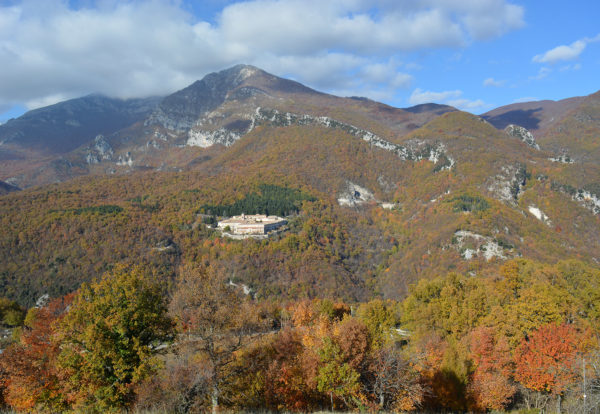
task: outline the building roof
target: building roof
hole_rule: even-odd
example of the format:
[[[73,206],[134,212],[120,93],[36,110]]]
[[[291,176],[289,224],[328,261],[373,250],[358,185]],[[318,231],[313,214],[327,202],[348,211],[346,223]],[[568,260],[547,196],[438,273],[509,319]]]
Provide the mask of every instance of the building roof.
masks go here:
[[[255,215],[249,215],[241,214],[243,215],[235,216],[225,220],[219,221],[219,224],[228,225],[253,224],[267,224],[276,223],[285,220],[282,218],[277,216]]]

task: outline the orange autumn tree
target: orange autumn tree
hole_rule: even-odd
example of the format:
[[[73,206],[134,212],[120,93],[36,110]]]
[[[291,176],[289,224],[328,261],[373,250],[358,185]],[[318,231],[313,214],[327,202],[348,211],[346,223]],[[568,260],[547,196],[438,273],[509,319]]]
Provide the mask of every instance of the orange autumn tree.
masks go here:
[[[324,306],[318,301],[310,301],[306,300],[290,305],[287,310],[290,316],[291,325],[286,327],[276,335],[273,345],[272,358],[266,373],[266,383],[265,396],[268,408],[276,410],[307,411],[314,411],[323,405],[322,396],[318,391],[316,378],[318,374],[319,362],[318,348],[323,338],[331,334],[331,321],[327,315],[319,313],[318,308]]]
[[[366,398],[361,391],[363,385],[361,381],[368,367],[370,341],[368,329],[361,321],[349,316],[349,306],[326,300],[301,301],[288,308],[293,326],[287,327],[277,335],[273,344],[273,358],[266,373],[266,386],[265,394],[268,407],[277,410],[312,411],[333,406],[346,409],[354,407]]]
[[[582,339],[582,335],[577,331],[573,325],[551,323],[544,325],[533,331],[529,337],[522,340],[515,352],[515,379],[529,389],[554,395],[560,400],[560,396],[573,384],[577,381],[577,370],[576,361]]]
[[[64,317],[65,308],[72,302],[73,294],[63,298],[56,299],[43,308],[31,311],[27,318],[29,326],[21,336],[20,341],[12,345],[0,355],[0,370],[4,371],[4,396],[6,403],[15,409],[21,411],[55,412],[60,411],[66,407],[59,378],[59,373],[56,363],[57,357],[60,351],[59,343],[54,340],[54,323]]]
[[[516,391],[516,387],[510,379],[513,367],[509,344],[504,337],[496,338],[494,334],[494,328],[480,327],[472,331],[469,338],[470,355],[473,362],[474,371],[470,379],[468,390],[475,403],[475,408],[483,410],[502,410],[509,404]]]
[[[277,335],[272,346],[272,358],[265,374],[265,381],[268,385],[265,389],[265,400],[268,408],[273,410],[310,411],[314,402],[314,391],[306,385],[302,360],[303,345],[298,331],[286,328]]]

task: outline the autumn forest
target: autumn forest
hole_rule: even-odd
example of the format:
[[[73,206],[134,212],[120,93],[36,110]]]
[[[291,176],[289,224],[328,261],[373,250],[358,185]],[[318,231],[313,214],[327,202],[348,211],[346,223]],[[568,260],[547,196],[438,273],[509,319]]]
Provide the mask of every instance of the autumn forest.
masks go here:
[[[229,283],[227,272],[218,266],[183,266],[170,295],[141,267],[116,266],[99,280],[82,286],[76,293],[54,299],[44,307],[32,308],[19,319],[7,300],[3,302],[4,324],[18,325],[17,339],[1,355],[3,403],[20,411],[61,412],[66,410],[104,412],[132,409],[159,412],[192,412],[214,410],[305,411],[324,410],[353,411],[472,411],[504,410],[584,412],[595,412],[599,402],[600,356],[597,339],[600,314],[597,309],[600,273],[575,260],[546,265],[520,259],[505,263],[496,276],[482,279],[452,274],[416,284],[404,301],[374,299],[360,304],[326,299],[285,301],[255,300]]]

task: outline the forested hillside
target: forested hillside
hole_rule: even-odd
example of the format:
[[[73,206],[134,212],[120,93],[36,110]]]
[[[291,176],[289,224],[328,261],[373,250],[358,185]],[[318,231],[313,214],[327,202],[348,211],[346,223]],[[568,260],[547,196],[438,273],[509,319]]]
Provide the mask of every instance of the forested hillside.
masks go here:
[[[471,115],[455,112],[443,115],[396,142],[393,152],[356,137],[351,130],[317,125],[259,126],[225,152],[217,153],[185,172],[140,172],[111,176],[94,176],[9,194],[0,198],[2,233],[0,237],[0,284],[8,297],[30,307],[41,294],[60,295],[73,291],[83,281],[91,280],[118,263],[148,262],[159,276],[171,281],[179,264],[217,261],[229,268],[236,278],[264,297],[280,295],[293,298],[335,297],[358,301],[378,296],[400,300],[408,291],[408,285],[422,278],[431,278],[452,270],[484,276],[494,271],[507,259],[524,257],[551,263],[561,259],[576,258],[595,266],[599,257],[600,241],[596,174],[579,174],[575,164],[554,163],[544,155]],[[212,228],[218,217],[251,212],[290,215],[288,231],[267,240],[231,241]]]

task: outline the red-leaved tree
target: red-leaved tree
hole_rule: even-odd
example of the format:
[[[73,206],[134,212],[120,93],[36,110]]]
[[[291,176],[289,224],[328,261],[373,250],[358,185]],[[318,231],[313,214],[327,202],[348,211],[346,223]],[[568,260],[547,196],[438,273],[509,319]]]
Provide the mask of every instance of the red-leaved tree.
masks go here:
[[[516,387],[510,380],[513,368],[512,359],[509,345],[504,337],[495,338],[493,328],[479,327],[472,331],[470,335],[470,354],[474,367],[474,371],[470,379],[469,391],[477,409],[484,409],[501,410],[509,404],[516,391]]]
[[[58,354],[60,350],[59,345],[53,339],[54,331],[53,327],[55,322],[64,316],[65,309],[72,301],[73,294],[66,297],[54,300],[46,307],[37,310],[29,329],[24,330],[19,342],[12,345],[1,354],[0,361],[0,367],[4,371],[5,399],[10,406],[18,410],[29,411],[61,411],[64,407],[64,396],[62,392],[56,360]]]
[[[560,405],[560,398],[567,389],[577,381],[577,355],[583,338],[573,325],[551,323],[541,326],[522,341],[515,351],[515,379],[525,387],[531,390],[547,393],[557,397],[558,404]]]

